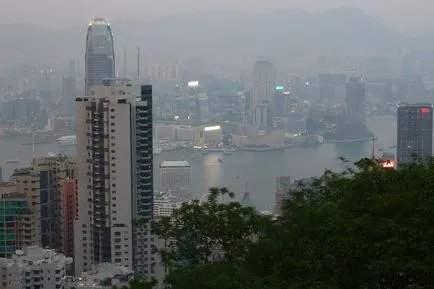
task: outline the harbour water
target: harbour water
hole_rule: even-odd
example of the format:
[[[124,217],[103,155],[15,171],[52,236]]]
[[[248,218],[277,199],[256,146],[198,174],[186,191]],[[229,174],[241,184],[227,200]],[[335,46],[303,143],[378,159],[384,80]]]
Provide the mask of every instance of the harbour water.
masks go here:
[[[211,152],[207,155],[203,155],[199,152],[191,150],[164,152],[154,156],[154,172],[155,190],[159,187],[158,167],[162,160],[186,160],[191,163],[193,176],[193,188],[192,197],[198,198],[212,186],[226,186],[236,194],[236,198],[241,199],[245,190],[249,191],[252,199],[259,209],[273,211],[276,180],[277,176],[290,176],[294,179],[320,175],[327,168],[335,171],[342,170],[345,166],[337,157],[342,156],[351,161],[355,161],[372,153],[372,142],[365,143],[335,144],[325,144],[317,147],[303,148],[297,148],[280,151],[254,152],[235,152],[230,155]],[[3,169],[3,178],[12,173],[13,169],[30,164],[33,154],[32,146],[22,146],[19,139],[0,139],[0,165]],[[377,116],[369,118],[367,123],[377,138],[375,145],[377,154],[381,154],[381,151],[395,153],[395,149],[390,147],[396,145],[396,118],[391,116]],[[53,144],[36,144],[34,151],[35,157],[45,157],[51,152],[71,155],[75,153],[75,148],[71,146],[59,146],[54,142]],[[7,159],[19,159],[20,163],[6,163]]]

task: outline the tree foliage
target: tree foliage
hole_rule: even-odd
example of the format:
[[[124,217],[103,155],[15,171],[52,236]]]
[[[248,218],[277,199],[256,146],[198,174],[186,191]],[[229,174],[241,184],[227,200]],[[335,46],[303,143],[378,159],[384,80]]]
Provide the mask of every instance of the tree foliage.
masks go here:
[[[194,288],[249,288],[282,289],[291,288],[394,289],[427,288],[434,287],[431,277],[434,273],[434,161],[425,166],[416,164],[396,170],[382,170],[375,161],[363,159],[356,163],[356,168],[338,173],[327,171],[320,177],[299,185],[290,191],[281,216],[273,220],[260,215],[251,208],[243,208],[239,203],[233,202],[225,204],[218,201],[219,196],[231,194],[225,189],[211,188],[209,201],[203,204],[193,202],[185,205],[170,218],[164,218],[153,223],[154,233],[168,241],[167,246],[159,251],[168,272],[166,281],[173,289]]]

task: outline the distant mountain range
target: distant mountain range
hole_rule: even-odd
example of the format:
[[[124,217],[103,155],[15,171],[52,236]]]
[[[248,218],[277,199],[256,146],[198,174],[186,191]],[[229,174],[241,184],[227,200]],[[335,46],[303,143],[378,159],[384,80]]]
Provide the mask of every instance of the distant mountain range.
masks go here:
[[[319,55],[389,55],[404,50],[423,45],[432,49],[433,40],[425,39],[413,39],[390,30],[359,9],[345,7],[320,13],[308,13],[304,11],[282,11],[265,14],[234,12],[207,12],[163,17],[151,22],[141,21],[120,20],[112,22],[112,28],[115,35],[115,46],[118,64],[122,62],[123,46],[127,45],[132,64],[133,53],[139,45],[144,59],[157,58],[177,60],[191,58],[208,59],[207,64],[218,69],[227,69],[244,66],[259,58],[286,60],[292,58],[312,57],[316,60]],[[84,59],[86,25],[58,31],[22,24],[0,25],[0,64],[19,60],[34,63],[45,63],[54,65],[65,64],[70,59]]]

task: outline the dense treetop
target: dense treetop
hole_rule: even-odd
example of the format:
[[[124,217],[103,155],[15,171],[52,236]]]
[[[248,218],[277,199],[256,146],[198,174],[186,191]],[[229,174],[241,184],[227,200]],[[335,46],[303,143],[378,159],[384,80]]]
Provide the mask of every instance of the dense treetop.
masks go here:
[[[396,170],[382,170],[376,162],[369,159],[362,159],[352,168],[339,173],[327,171],[319,178],[314,178],[309,184],[301,183],[289,191],[282,215],[276,218],[261,215],[252,208],[246,208],[235,202],[221,202],[219,196],[234,197],[227,189],[211,188],[209,201],[203,204],[193,202],[186,204],[171,217],[157,220],[152,224],[154,233],[167,241],[167,248],[158,250],[167,272],[166,284],[175,289],[199,288],[208,289],[279,289],[300,288],[383,289],[432,288],[434,272],[434,161],[425,166],[414,165]],[[132,289],[148,289],[142,284]]]

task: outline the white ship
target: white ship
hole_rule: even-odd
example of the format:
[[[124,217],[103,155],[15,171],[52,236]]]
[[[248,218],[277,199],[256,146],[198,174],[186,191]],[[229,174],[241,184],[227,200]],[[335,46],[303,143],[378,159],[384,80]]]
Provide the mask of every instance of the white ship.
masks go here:
[[[76,135],[69,135],[71,136],[66,136],[58,138],[57,140],[57,144],[60,146],[72,146],[76,145]]]

